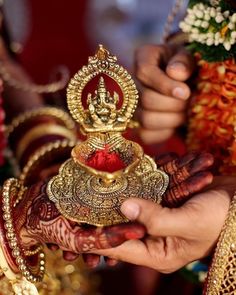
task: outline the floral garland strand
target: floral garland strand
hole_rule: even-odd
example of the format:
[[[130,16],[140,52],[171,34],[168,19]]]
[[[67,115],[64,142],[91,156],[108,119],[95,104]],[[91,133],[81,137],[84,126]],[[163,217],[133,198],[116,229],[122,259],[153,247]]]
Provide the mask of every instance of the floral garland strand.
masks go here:
[[[191,44],[189,47],[192,51],[199,52],[202,56],[202,58],[208,61],[222,61],[236,56],[236,8],[234,7],[235,3],[231,5],[231,1],[221,0],[198,1],[192,0],[189,5],[185,19],[180,23],[180,27],[184,33],[188,34]]]
[[[189,120],[187,140],[187,145],[189,149],[206,150],[214,154],[215,160],[215,174],[236,175],[236,145],[235,141],[236,109],[236,0],[191,0],[188,7],[186,18],[179,24],[183,31],[188,34],[190,43],[189,47],[195,55],[198,66],[198,71],[189,111]]]
[[[215,174],[236,175],[236,131],[235,127],[236,123],[236,0],[190,0],[186,18],[179,24],[182,31],[188,35],[189,43],[188,48],[195,56],[198,67],[194,88],[191,101],[189,108],[189,119],[187,139],[187,146],[189,150],[206,150],[214,155],[215,159]],[[192,270],[192,274],[198,273],[199,281],[203,281],[206,276],[206,270],[199,269],[199,264],[197,264],[198,271],[194,272],[192,265],[188,266],[185,272]]]

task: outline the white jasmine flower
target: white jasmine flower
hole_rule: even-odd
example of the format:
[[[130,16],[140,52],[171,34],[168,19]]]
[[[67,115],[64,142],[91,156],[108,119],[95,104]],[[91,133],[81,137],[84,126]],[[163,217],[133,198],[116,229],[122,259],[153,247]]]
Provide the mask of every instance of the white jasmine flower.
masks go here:
[[[215,19],[217,23],[221,23],[224,19],[225,18],[221,15],[223,14],[218,14]]]
[[[197,20],[195,23],[196,28],[197,27],[200,27],[202,22],[201,20]]]
[[[231,21],[234,23],[236,23],[236,13],[234,13],[231,17]]]
[[[227,41],[223,43],[223,45],[228,52],[231,48],[231,46],[230,42]]]
[[[199,34],[199,30],[195,27],[194,26],[191,30],[191,33],[198,34]]]
[[[211,14],[207,12],[207,13],[204,14],[204,19],[205,21],[209,21],[211,19],[210,15]]]
[[[215,6],[219,5],[219,2],[221,1],[217,0],[210,0],[210,4],[213,6]]]
[[[231,38],[232,38],[236,39],[236,31],[232,31],[234,32],[231,32]]]
[[[210,46],[214,44],[214,39],[213,38],[208,38],[210,39],[207,39],[206,43],[209,47]]]
[[[213,18],[217,17],[216,16],[216,9],[212,7],[210,11],[210,16]]]
[[[201,24],[201,27],[206,29],[207,28],[209,27],[209,22],[205,21],[204,20]]]
[[[201,19],[202,19],[204,15],[202,11],[199,10],[196,12],[196,16]]]
[[[223,14],[224,17],[227,18],[229,17],[230,13],[229,11],[224,11]]]
[[[235,28],[235,24],[231,22],[228,24],[228,28],[231,30],[234,30]]]

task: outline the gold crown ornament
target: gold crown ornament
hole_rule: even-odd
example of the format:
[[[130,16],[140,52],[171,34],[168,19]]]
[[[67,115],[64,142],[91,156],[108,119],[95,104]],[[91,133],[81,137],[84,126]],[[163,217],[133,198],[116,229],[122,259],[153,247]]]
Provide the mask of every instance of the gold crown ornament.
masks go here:
[[[153,200],[155,202],[160,203],[169,181],[167,174],[157,168],[153,159],[144,154],[142,147],[138,144],[123,137],[121,133],[126,130],[136,108],[138,100],[138,92],[134,82],[128,72],[121,66],[117,64],[117,58],[110,53],[101,44],[94,57],[89,57],[88,65],[83,67],[71,80],[67,89],[67,100],[69,109],[72,116],[80,125],[83,132],[88,138],[73,148],[70,159],[62,165],[57,176],[53,177],[49,182],[47,188],[48,195],[63,216],[79,223],[85,223],[98,226],[105,226],[129,221],[121,214],[120,207],[123,201],[131,197],[136,197]]]

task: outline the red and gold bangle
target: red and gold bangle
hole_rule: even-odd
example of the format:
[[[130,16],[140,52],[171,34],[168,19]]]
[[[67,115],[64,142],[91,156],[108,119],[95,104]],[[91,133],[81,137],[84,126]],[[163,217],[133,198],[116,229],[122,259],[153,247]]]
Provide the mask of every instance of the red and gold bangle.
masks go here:
[[[36,126],[39,122],[37,121],[41,120],[45,123],[45,120],[54,120],[57,124],[65,126],[68,130],[74,131],[76,127],[74,122],[68,114],[64,111],[60,109],[52,107],[42,107],[44,108],[40,108],[30,111],[28,111],[24,113],[13,119],[11,123],[7,128],[6,132],[8,137],[10,137],[12,133],[16,133],[14,132],[19,130],[17,129],[24,124],[25,124],[24,129],[27,125],[26,123],[30,122],[30,129],[32,125],[36,120]]]
[[[50,107],[46,107],[40,109],[31,111],[21,115],[13,120],[12,124],[7,128],[7,133],[9,136],[9,143],[12,149],[15,153],[21,167],[25,165],[32,154],[33,154],[40,148],[46,144],[65,139],[75,141],[77,136],[76,126],[74,122],[67,113],[62,110]]]
[[[20,188],[20,182],[16,179],[12,178],[7,180],[4,184],[3,189],[3,195],[2,204],[3,218],[5,221],[4,225],[6,230],[6,238],[8,242],[11,249],[11,254],[14,258],[18,269],[21,274],[26,280],[30,282],[35,283],[42,280],[44,275],[45,270],[45,266],[44,253],[42,250],[37,251],[36,254],[38,259],[35,259],[37,265],[33,265],[27,261],[27,255],[25,255],[26,250],[22,246],[20,243],[15,230],[15,223],[13,219],[12,205],[14,202],[14,198],[16,198]]]
[[[39,139],[43,142],[47,141],[47,138],[52,135],[57,136],[62,139],[74,140],[74,142],[76,138],[75,135],[76,134],[62,126],[58,125],[41,124],[36,127],[33,128],[26,133],[21,139],[17,145],[16,155],[17,159],[21,159],[24,153],[33,143]]]
[[[22,170],[22,172],[19,177],[19,180],[22,186],[29,186],[33,185],[37,181],[39,181],[39,176],[42,170],[49,167],[63,162],[70,157],[71,150],[75,145],[77,141],[63,140],[59,140],[45,145],[39,149],[33,154],[32,154],[27,163]],[[18,199],[20,199],[20,194],[18,194]]]

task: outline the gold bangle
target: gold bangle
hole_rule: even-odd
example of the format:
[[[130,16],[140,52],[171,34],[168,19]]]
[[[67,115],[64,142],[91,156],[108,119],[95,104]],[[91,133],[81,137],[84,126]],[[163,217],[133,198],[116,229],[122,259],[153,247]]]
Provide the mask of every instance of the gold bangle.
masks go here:
[[[236,279],[235,275],[236,271],[236,194],[235,194],[232,202],[230,208],[227,218],[224,225],[216,248],[211,267],[209,271],[205,290],[204,295],[216,295],[223,294],[234,295],[236,291]]]
[[[27,163],[24,167],[19,177],[19,180],[21,184],[21,188],[26,185],[27,185],[27,181],[29,177],[33,170],[35,170],[38,164],[48,156],[46,155],[52,156],[53,152],[60,150],[64,150],[69,148],[71,149],[75,146],[76,142],[77,141],[73,141],[63,140],[61,141],[57,141],[52,143],[46,144],[48,145],[43,146],[32,155],[29,159]],[[21,189],[15,202],[14,205],[15,206],[19,203],[23,196],[23,189]]]
[[[37,254],[43,250],[43,246],[42,245],[38,245],[34,250],[24,250],[24,255],[27,256],[33,256]]]
[[[22,156],[27,147],[35,140],[43,136],[48,135],[57,135],[62,136],[70,140],[76,141],[76,137],[75,133],[60,125],[40,124],[40,125],[35,127],[30,130],[22,137],[17,146],[16,153],[16,158],[19,160]]]
[[[3,214],[3,218],[5,221],[4,225],[6,229],[6,237],[9,243],[9,245],[12,250],[12,254],[16,259],[16,263],[23,277],[30,282],[34,283],[38,282],[42,280],[45,272],[45,261],[44,257],[45,257],[43,250],[39,254],[40,259],[39,264],[39,268],[37,274],[33,274],[30,268],[24,258],[22,247],[18,243],[15,231],[14,226],[11,207],[11,197],[12,193],[16,194],[20,188],[20,182],[16,179],[12,178],[4,182],[3,188],[3,202],[2,206]]]
[[[45,107],[41,108],[35,109],[28,111],[20,115],[13,119],[13,120],[9,126],[7,126],[6,131],[7,136],[10,136],[11,133],[22,124],[29,120],[38,116],[44,116],[42,115],[51,116],[62,121],[67,129],[72,131],[75,132],[76,128],[75,122],[72,119],[69,114],[68,114],[64,111],[60,109],[52,107]]]

